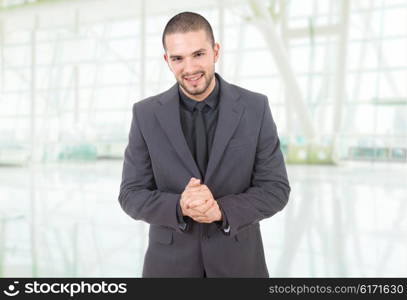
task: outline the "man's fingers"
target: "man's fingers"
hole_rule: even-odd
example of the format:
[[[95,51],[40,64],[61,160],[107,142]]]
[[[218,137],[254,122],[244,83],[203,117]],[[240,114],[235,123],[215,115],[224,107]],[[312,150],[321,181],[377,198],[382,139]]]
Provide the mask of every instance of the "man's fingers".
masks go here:
[[[200,185],[196,185],[188,186],[186,189],[186,191],[191,192],[196,192],[205,191],[205,188],[203,186],[199,184]]]
[[[195,217],[197,218],[193,218],[196,222],[203,223],[212,223],[212,222],[209,218],[205,217]]]
[[[203,214],[207,214],[205,213],[216,203],[213,201],[206,201],[203,205],[192,208],[193,209],[198,211]]]
[[[210,200],[211,199],[206,198],[206,199],[202,197],[202,198],[195,199],[192,201],[188,203],[188,207],[191,208],[195,208],[205,204],[206,202]]]
[[[186,187],[186,188],[194,186],[199,186],[200,184],[200,180],[196,178],[192,177],[188,183]]]
[[[188,208],[190,208],[195,209],[195,208],[200,206],[204,204],[205,204],[205,200],[196,200],[192,201],[193,202],[187,204]]]
[[[198,199],[207,199],[212,198],[212,194],[207,192],[205,189],[201,189],[200,187],[194,187],[192,191],[192,189],[188,189],[183,192],[183,193],[188,200],[187,201],[187,202],[191,202]]]
[[[194,200],[189,201],[188,204],[193,206],[190,207],[199,206],[209,201],[211,203],[215,201],[211,196],[205,193],[200,193],[195,195],[191,198]]]
[[[193,184],[190,186],[186,188],[189,190],[194,190],[205,191],[210,192],[209,188],[204,184]]]
[[[204,218],[205,216],[205,215],[198,211],[193,209],[188,209],[187,212],[188,210],[188,215],[194,219],[197,218]]]
[[[193,192],[186,191],[185,194],[185,203],[189,206],[195,202],[199,201],[198,204],[199,205],[210,199],[212,198],[210,194],[206,193],[205,191],[201,191]],[[195,204],[192,206],[196,206]],[[202,202],[203,200],[204,202]]]
[[[207,218],[199,214],[190,214],[190,217],[194,219],[195,220],[200,219],[202,219]]]

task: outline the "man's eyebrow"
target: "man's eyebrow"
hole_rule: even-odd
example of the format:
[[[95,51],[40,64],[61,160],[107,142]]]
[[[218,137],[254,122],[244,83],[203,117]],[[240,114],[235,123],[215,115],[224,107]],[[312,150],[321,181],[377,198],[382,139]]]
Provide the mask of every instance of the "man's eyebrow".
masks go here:
[[[201,52],[206,52],[206,49],[202,48],[198,50],[193,52],[193,55],[198,53]]]
[[[202,48],[198,50],[197,50],[192,53],[192,55],[194,55],[201,52],[206,52],[206,49]],[[170,59],[175,58],[182,58],[182,55],[170,55],[169,57]]]
[[[173,58],[180,58],[183,56],[177,55],[171,55],[168,57],[172,59]]]

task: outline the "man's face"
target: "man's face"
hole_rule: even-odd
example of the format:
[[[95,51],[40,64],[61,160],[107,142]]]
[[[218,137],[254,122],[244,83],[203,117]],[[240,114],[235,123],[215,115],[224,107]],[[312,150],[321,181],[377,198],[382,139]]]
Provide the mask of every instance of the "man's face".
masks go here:
[[[166,51],[164,57],[170,69],[173,73],[178,83],[187,95],[194,99],[201,100],[207,97],[212,90],[215,84],[214,76],[215,68],[215,64],[219,56],[219,44],[212,45],[209,38],[204,30],[183,33],[176,33],[165,36]]]

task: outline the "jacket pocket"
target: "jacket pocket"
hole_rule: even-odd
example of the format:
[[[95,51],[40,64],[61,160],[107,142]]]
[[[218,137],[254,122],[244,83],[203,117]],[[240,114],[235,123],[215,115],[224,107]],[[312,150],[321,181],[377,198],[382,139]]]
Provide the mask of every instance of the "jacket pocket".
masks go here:
[[[149,240],[163,244],[171,244],[173,240],[173,231],[170,229],[162,226],[156,225],[150,225],[149,236]]]

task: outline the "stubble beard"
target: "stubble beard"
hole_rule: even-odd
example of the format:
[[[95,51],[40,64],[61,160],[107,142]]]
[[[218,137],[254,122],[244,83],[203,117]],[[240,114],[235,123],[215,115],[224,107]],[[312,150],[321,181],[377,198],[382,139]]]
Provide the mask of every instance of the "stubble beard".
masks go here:
[[[210,85],[214,77],[214,72],[208,75],[205,71],[202,79],[205,81],[205,82],[203,87],[200,89],[191,89],[187,87],[187,86],[182,83],[183,79],[179,80],[177,79],[178,84],[182,87],[184,91],[185,91],[189,94],[195,96],[200,95],[206,92]]]

